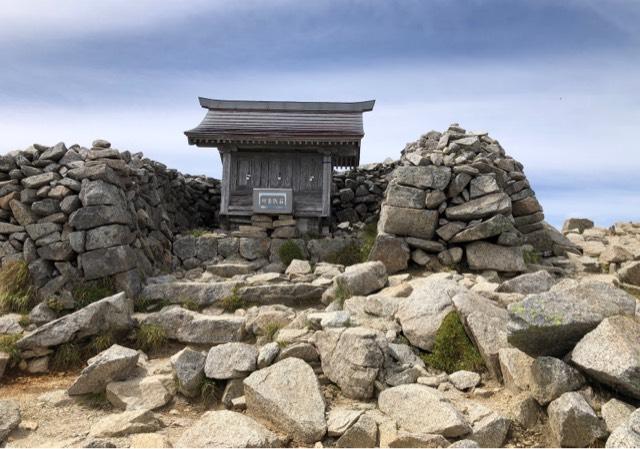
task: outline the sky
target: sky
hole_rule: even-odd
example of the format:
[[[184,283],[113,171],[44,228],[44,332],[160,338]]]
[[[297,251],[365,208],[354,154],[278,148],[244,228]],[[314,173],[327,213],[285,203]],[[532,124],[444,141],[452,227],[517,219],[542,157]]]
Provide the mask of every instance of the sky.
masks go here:
[[[0,0],[0,153],[25,148],[34,142],[51,145],[61,141],[89,146],[94,138],[106,138],[118,149],[136,151],[186,173],[220,177],[221,167],[217,151],[189,146],[182,132],[196,126],[205,114],[196,97],[257,100],[354,101],[377,99],[373,112],[365,113],[361,163],[397,158],[406,143],[433,129],[442,131],[455,121],[467,129],[488,131],[523,166],[550,222],[559,227],[567,216],[585,216],[606,227],[616,221],[640,220],[640,0],[226,0],[91,0]]]

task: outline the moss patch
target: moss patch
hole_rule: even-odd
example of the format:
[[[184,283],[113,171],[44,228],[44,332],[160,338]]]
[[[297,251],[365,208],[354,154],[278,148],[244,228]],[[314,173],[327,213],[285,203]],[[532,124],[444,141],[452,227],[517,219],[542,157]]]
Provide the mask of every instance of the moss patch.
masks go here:
[[[28,313],[31,308],[34,304],[36,297],[36,289],[34,288],[28,266],[25,261],[15,261],[4,264],[0,270],[0,313],[14,312],[17,313]]]
[[[539,264],[541,261],[541,257],[539,253],[537,251],[533,250],[524,250],[523,253],[523,258],[526,264]]]
[[[278,250],[278,255],[282,263],[286,266],[290,264],[292,260],[296,259],[301,260],[305,260],[306,258],[303,251],[295,241],[291,240],[288,240],[282,244]]]
[[[422,358],[426,364],[436,369],[451,373],[460,370],[480,371],[484,369],[484,362],[479,352],[466,334],[457,312],[451,312],[444,319],[436,334],[434,346],[432,352],[428,354],[424,354]]]

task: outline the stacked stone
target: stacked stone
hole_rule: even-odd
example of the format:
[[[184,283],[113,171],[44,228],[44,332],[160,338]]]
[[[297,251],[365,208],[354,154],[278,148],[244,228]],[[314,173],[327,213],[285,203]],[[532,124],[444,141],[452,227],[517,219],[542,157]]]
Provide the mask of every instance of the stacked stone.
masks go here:
[[[337,223],[349,222],[353,223],[362,222],[366,223],[373,222],[378,219],[381,203],[384,198],[384,192],[388,184],[387,178],[398,162],[386,161],[382,163],[377,163],[361,166],[349,171],[335,173],[333,177],[332,196],[332,214]]]
[[[554,244],[545,225],[542,209],[523,172],[523,165],[507,155],[498,142],[484,133],[468,132],[454,123],[443,133],[432,131],[422,136],[418,141],[408,144],[403,151],[400,166],[395,169],[386,192],[379,223],[379,235],[371,257],[385,262],[389,270],[393,272],[406,268],[409,258],[418,265],[427,266],[441,265],[450,266],[461,262],[466,253],[466,261],[471,269],[517,272],[526,270],[521,247],[527,242],[542,252],[551,252]]]
[[[63,142],[51,147],[37,145],[0,157],[0,256],[2,264],[16,260],[27,261],[33,279],[43,298],[51,298],[68,290],[74,282],[113,276],[119,287],[134,293],[142,278],[171,263],[171,244],[173,233],[201,224],[214,224],[219,204],[219,183],[213,179],[186,177],[146,158],[140,153],[134,155],[113,149],[108,141],[95,140],[91,149],[75,145],[67,149]],[[72,307],[73,302],[62,301]]]

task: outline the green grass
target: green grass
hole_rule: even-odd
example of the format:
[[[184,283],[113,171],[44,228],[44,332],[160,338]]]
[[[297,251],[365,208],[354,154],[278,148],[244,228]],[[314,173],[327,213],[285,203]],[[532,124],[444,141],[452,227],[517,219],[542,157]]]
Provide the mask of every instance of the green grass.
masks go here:
[[[94,302],[114,294],[115,290],[113,282],[110,278],[103,278],[95,281],[86,281],[79,285],[73,288],[72,293],[74,299],[76,303],[76,308],[79,309],[85,307]]]
[[[202,382],[200,386],[200,399],[205,405],[209,405],[214,403],[218,401],[220,397],[220,387],[216,381],[205,377]]]
[[[105,333],[99,334],[93,337],[89,345],[89,349],[92,354],[97,354],[109,348],[116,343],[116,339],[112,332],[106,332]]]
[[[338,280],[335,291],[335,297],[336,299],[339,303],[342,308],[344,305],[345,300],[351,297],[351,293],[346,285]]]
[[[268,342],[270,342],[274,341],[275,336],[282,326],[280,324],[276,323],[270,323],[265,326],[263,335]]]
[[[139,297],[134,299],[134,311],[139,313],[143,313],[152,311],[156,311],[162,309],[162,308],[172,304],[170,301],[164,299],[160,300],[157,300],[146,298]]]
[[[326,262],[348,266],[367,261],[377,235],[377,223],[368,223],[363,229],[359,236],[358,242],[353,242],[347,245],[340,250],[330,254],[327,258]]]
[[[36,297],[36,290],[33,286],[31,276],[26,262],[22,261],[12,261],[4,264],[0,270],[0,313],[14,312],[17,313],[28,313],[31,308],[34,304]]]
[[[31,323],[29,316],[26,314],[22,314],[22,315],[19,321],[19,325],[24,328],[28,327]]]
[[[480,371],[484,369],[483,359],[477,349],[466,334],[457,312],[450,312],[444,319],[436,334],[434,346],[432,352],[421,356],[426,364],[436,369],[451,373],[460,370]]]
[[[231,295],[224,298],[218,304],[224,311],[228,313],[232,313],[236,310],[241,308],[245,308],[249,305],[239,296],[238,289],[237,285],[233,290]]]
[[[82,356],[80,347],[76,344],[72,343],[66,343],[57,347],[52,359],[52,368],[56,371],[67,371],[71,369],[76,368],[82,365]]]
[[[20,333],[13,335],[0,335],[0,352],[4,352],[10,355],[10,363],[18,363],[21,359],[21,355],[19,350],[16,345],[16,343],[21,337]]]
[[[278,255],[282,263],[286,266],[290,264],[292,260],[296,259],[303,260],[307,260],[302,250],[297,243],[292,240],[288,240],[282,244],[278,250]]]
[[[95,409],[108,409],[112,407],[106,396],[106,392],[100,392],[98,393],[90,393],[85,395],[79,396],[79,399],[82,404],[90,408]]]
[[[165,345],[167,341],[166,331],[160,326],[156,324],[142,324],[136,332],[136,343],[138,348],[146,352],[156,350]]]
[[[206,229],[198,228],[196,229],[191,230],[187,233],[192,236],[196,238],[198,238],[209,233],[210,231]]]
[[[200,309],[200,305],[194,300],[189,298],[187,299],[182,298],[179,302],[181,306],[185,309],[193,311],[199,311]]]

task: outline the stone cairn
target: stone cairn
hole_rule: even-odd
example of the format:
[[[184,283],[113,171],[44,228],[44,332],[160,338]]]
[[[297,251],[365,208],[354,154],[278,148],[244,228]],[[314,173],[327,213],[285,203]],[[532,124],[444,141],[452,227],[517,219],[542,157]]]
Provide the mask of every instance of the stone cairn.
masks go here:
[[[174,232],[216,222],[220,199],[219,181],[210,178],[186,176],[159,163],[144,158],[142,153],[119,152],[105,140],[95,140],[90,150],[76,145],[68,148],[62,143],[49,147],[35,144],[23,151],[16,151],[0,157],[0,257],[3,265],[9,261],[24,260],[28,265],[32,278],[42,297],[53,298],[69,290],[73,283],[79,280],[92,280],[113,276],[117,288],[133,295],[140,287],[142,278],[170,268],[172,259],[171,249]],[[61,297],[61,304],[68,303],[71,298]]]
[[[494,270],[502,272],[522,272],[527,270],[522,250],[537,251],[544,255],[561,255],[573,245],[545,222],[542,208],[524,173],[522,164],[507,155],[497,140],[493,139],[486,133],[467,132],[457,124],[453,124],[444,132],[431,131],[405,147],[398,167],[394,170],[390,184],[386,190],[378,228],[379,234],[370,259],[383,261],[391,273],[406,269],[409,260],[418,265],[436,269],[461,263],[466,256],[466,264],[472,270]]]

